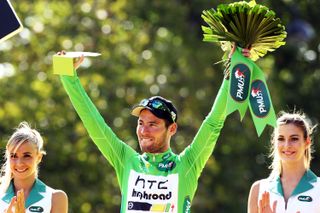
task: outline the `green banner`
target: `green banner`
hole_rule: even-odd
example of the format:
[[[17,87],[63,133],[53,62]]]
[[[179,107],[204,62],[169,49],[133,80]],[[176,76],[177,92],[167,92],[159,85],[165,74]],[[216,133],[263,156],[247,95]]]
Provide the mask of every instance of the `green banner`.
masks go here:
[[[250,111],[258,136],[260,136],[264,129],[267,124],[268,124],[274,127],[276,126],[276,117],[272,103],[271,98],[266,82],[263,71],[250,59],[242,55],[240,48],[237,48],[233,55],[231,59],[230,72],[230,84],[227,103],[227,115],[228,115],[237,110],[239,111],[241,119],[242,120],[245,114],[248,107],[249,106]]]

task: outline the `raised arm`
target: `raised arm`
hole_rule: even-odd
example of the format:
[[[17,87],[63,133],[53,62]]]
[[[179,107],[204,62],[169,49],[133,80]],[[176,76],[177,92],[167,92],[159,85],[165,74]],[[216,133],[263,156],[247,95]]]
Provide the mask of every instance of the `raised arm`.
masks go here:
[[[122,170],[124,166],[122,162],[125,162],[126,158],[137,153],[129,146],[121,141],[114,133],[108,125],[107,125],[95,106],[86,93],[77,76],[76,71],[74,76],[67,76],[61,75],[60,78],[63,85],[74,107],[81,119],[91,138],[98,147],[99,149],[111,164],[116,170],[118,176],[121,176],[117,178],[122,178]],[[76,63],[80,61],[80,64],[83,60],[79,59]],[[79,64],[75,64],[76,69]]]
[[[198,178],[200,174],[212,152],[224,123],[226,116],[226,108],[227,92],[229,81],[225,79],[222,84],[216,98],[212,108],[210,112],[205,119],[199,129],[193,141],[184,151],[181,156],[185,161],[189,163],[189,168],[186,175],[190,175],[193,174],[195,178]]]
[[[187,175],[193,171],[197,178],[198,178],[208,159],[212,153],[221,130],[224,124],[226,117],[226,109],[227,99],[229,87],[229,66],[227,65],[225,72],[225,77],[217,95],[211,110],[203,122],[190,146],[187,147],[182,155],[190,165]],[[248,49],[243,49],[242,54],[246,57],[250,56],[250,53]],[[229,55],[229,63],[232,55],[236,49],[236,46],[234,46]]]

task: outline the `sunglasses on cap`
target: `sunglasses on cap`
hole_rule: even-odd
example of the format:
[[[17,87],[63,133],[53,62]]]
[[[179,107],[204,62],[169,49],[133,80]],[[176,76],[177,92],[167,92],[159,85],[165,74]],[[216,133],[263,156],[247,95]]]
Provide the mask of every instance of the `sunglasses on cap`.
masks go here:
[[[141,106],[153,109],[158,110],[165,112],[169,114],[172,121],[173,122],[175,122],[177,116],[175,112],[169,109],[169,108],[164,102],[159,99],[145,99],[140,102],[139,106]]]

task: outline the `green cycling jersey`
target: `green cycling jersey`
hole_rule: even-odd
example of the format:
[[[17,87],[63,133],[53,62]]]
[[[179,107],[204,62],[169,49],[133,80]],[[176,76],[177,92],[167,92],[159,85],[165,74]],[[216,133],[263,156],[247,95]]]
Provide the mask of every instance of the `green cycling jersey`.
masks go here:
[[[226,104],[228,81],[224,80],[211,111],[203,122],[191,144],[185,148],[183,152],[178,155],[174,153],[170,149],[163,153],[159,154],[144,153],[140,154],[118,138],[111,129],[105,122],[95,106],[86,93],[77,76],[60,76],[63,85],[74,107],[81,119],[91,138],[105,157],[115,169],[122,196],[121,205],[121,212],[135,213],[142,212],[191,212],[191,205],[197,186],[199,177],[203,169],[213,150],[226,116]]]

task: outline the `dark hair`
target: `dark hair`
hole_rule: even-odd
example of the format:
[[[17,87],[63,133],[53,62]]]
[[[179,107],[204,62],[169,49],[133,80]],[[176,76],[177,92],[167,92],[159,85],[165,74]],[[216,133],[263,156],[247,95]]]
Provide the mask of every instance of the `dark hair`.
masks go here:
[[[167,127],[171,124],[177,122],[178,117],[177,114],[177,110],[171,101],[168,100],[160,96],[154,96],[147,99],[143,99],[140,103],[134,106],[131,112],[131,114],[138,117],[139,116],[141,111],[145,109],[147,109],[157,117],[163,119],[165,122],[166,127]]]
[[[166,117],[165,119],[166,121],[166,125],[168,122],[168,127],[171,123],[176,122],[177,122],[178,118],[177,110],[176,108],[171,101],[161,96],[152,96],[154,97],[150,97],[149,100],[159,100],[163,102],[168,107],[171,112],[174,112],[175,115],[173,121],[171,115],[170,118]]]

